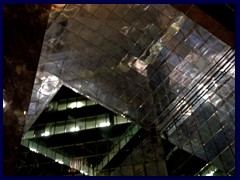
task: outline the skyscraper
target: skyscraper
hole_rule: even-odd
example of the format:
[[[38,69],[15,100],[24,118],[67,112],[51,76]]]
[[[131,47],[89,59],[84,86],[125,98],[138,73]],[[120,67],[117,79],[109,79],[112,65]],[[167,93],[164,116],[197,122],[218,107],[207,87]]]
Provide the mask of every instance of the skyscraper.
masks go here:
[[[45,128],[40,128],[38,136],[36,131],[29,131],[45,109],[54,109],[54,102],[50,103],[61,87],[65,86],[101,105],[118,115],[104,117],[108,127],[100,127],[100,120],[96,117],[94,129],[107,129],[118,125],[109,119],[116,117],[125,117],[133,123],[123,132],[116,135],[119,139],[117,152],[113,151],[115,147],[108,147],[100,161],[94,165],[79,159],[75,163],[75,169],[87,175],[138,175],[137,171],[143,175],[168,175],[167,162],[169,152],[183,151],[200,162],[206,162],[206,168],[213,168],[212,174],[218,170],[226,174],[234,175],[235,167],[235,51],[230,43],[219,39],[219,32],[217,37],[206,29],[195,22],[199,18],[191,18],[191,14],[181,12],[179,6],[164,4],[145,5],[141,4],[114,4],[110,5],[100,4],[88,5],[90,4],[78,5],[69,4],[52,6],[49,16],[31,96],[23,131],[25,135],[32,138],[51,135],[71,133],[71,127],[68,131],[66,119],[71,120],[76,124],[84,122],[81,120],[77,120],[82,101],[74,101],[77,116],[67,114],[63,126],[51,125],[62,130],[51,132]],[[136,141],[135,147],[120,162],[119,167],[108,165],[119,151],[125,151],[124,147]],[[54,152],[59,158],[54,158],[49,154],[49,158],[55,159],[56,163],[71,165],[71,159],[66,158],[63,154]],[[82,133],[80,126],[76,126],[72,130],[75,134]],[[164,147],[163,142],[174,148],[166,153]],[[23,138],[22,144],[29,148],[33,147]],[[65,109],[56,109],[63,111],[69,109],[71,105],[67,101]],[[193,5],[185,7],[190,11],[197,7]],[[82,170],[84,163],[88,164],[87,171]],[[84,120],[86,129],[91,126]],[[139,132],[140,140],[134,139]],[[84,105],[88,110],[87,99]],[[120,139],[125,132],[124,141]],[[65,157],[66,163],[60,157]],[[103,170],[106,165],[106,174]],[[145,154],[145,159],[140,159]],[[140,160],[135,164],[135,159]],[[129,125],[128,120],[124,124]],[[146,157],[152,160],[148,162]],[[143,131],[141,136],[139,130]],[[37,145],[42,149],[45,147]],[[22,67],[17,71],[22,71]],[[24,144],[25,140],[29,144]],[[45,126],[50,125],[46,122]]]

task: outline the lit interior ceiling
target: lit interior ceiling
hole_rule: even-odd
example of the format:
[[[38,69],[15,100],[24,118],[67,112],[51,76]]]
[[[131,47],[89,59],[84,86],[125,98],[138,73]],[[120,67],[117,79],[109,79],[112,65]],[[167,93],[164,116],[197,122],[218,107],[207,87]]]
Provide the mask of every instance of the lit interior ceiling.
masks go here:
[[[27,131],[61,87],[64,85],[113,111],[128,117],[147,129],[152,126],[156,126],[159,131],[164,130],[169,140],[186,150],[208,161],[213,161],[223,168],[222,161],[228,160],[225,171],[231,171],[235,168],[233,154],[235,142],[235,61],[234,50],[206,30],[189,19],[183,13],[179,12],[170,5],[72,5],[65,5],[61,10],[55,9],[51,11],[45,36],[28,112],[28,119],[25,126],[25,132]],[[220,121],[219,127],[215,127],[214,117]],[[201,137],[199,131],[204,133],[205,139]],[[190,134],[185,128],[193,130]],[[210,137],[205,133],[208,129]]]

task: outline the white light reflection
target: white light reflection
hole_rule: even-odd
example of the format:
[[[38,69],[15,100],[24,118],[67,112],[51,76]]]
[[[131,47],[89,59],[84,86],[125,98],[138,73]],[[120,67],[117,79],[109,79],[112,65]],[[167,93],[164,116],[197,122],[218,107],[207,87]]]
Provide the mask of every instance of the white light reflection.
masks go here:
[[[203,88],[204,84],[202,83],[198,85],[198,89],[201,89]],[[206,88],[203,89],[204,91]]]
[[[60,164],[64,164],[65,163],[61,160],[57,159],[54,161]]]
[[[42,81],[43,81],[47,78],[44,76],[40,78]]]
[[[80,108],[86,105],[82,102],[78,101],[79,102],[75,102],[69,103],[68,107],[72,109],[75,108]]]
[[[211,173],[206,174],[206,176],[213,176],[214,172],[214,171],[209,172]]]
[[[45,137],[50,135],[50,133],[51,132],[47,131],[46,132],[41,134],[41,136],[45,136]]]
[[[211,94],[207,93],[203,96],[203,99],[207,101],[208,103],[209,101],[209,99],[210,95]]]
[[[80,173],[87,175],[88,175],[88,173],[82,170],[80,170]]]
[[[125,118],[125,115],[121,114],[122,117]]]
[[[136,69],[137,72],[146,77],[147,75],[147,71],[146,67],[147,69],[147,64],[139,59],[137,59],[132,65],[134,69]]]
[[[3,108],[7,107],[6,106],[6,103],[3,99]]]
[[[99,122],[99,127],[105,127],[110,126],[110,122],[101,122],[100,124]]]
[[[33,148],[29,148],[30,150],[36,153],[38,153],[37,149]]]
[[[71,129],[70,127],[70,132],[76,132],[80,130],[80,128],[78,127],[72,127]]]
[[[56,86],[59,81],[59,80],[56,76],[50,75],[44,80],[44,81],[41,86],[39,90],[40,93],[44,95],[50,95],[54,86]]]

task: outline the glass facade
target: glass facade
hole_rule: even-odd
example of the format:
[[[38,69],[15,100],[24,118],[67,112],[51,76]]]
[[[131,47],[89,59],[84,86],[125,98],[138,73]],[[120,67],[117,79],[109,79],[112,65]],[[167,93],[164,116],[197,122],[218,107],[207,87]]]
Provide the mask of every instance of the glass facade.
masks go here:
[[[25,127],[25,133],[29,130],[31,126],[63,84],[64,85],[103,106],[130,119],[148,131],[153,126],[158,130],[158,136],[163,138],[189,153],[198,157],[226,173],[234,174],[235,168],[235,51],[226,44],[168,4],[141,5],[131,4],[116,4],[112,5],[98,4],[91,5],[87,4],[81,5],[67,4],[61,11],[51,10],[45,36],[28,113],[29,117]],[[40,128],[41,134],[47,135],[56,132],[62,133],[66,132],[77,131],[83,126],[90,128],[105,126],[110,122],[104,120],[105,125],[98,124],[93,119],[82,125],[81,119],[66,123],[58,122],[53,125],[47,124],[49,129]],[[48,107],[59,111],[93,105],[88,101],[64,100],[58,104],[50,103]],[[35,133],[29,132],[27,136],[31,137]],[[157,165],[160,160],[155,157]],[[161,170],[157,168],[159,176]],[[133,176],[135,171],[134,167],[132,172]],[[54,131],[49,127],[55,127]],[[150,163],[147,167],[153,167]]]

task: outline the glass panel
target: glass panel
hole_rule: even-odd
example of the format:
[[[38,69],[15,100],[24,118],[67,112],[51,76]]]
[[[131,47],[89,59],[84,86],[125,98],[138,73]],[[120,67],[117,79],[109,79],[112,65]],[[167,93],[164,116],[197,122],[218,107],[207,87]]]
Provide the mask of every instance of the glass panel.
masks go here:
[[[87,106],[93,105],[97,104],[95,102],[91,100],[87,100]]]
[[[227,172],[228,172],[234,168],[235,164],[235,159],[230,149],[231,148],[227,148],[220,156],[221,157],[224,168],[226,171]]]
[[[76,98],[70,98],[72,99],[68,99],[68,101],[67,108],[72,109],[76,108],[77,106]]]
[[[86,129],[91,129],[96,127],[96,117],[90,117],[86,118]]]
[[[107,115],[100,115],[102,116],[97,116],[97,122],[96,127],[105,127],[110,126],[109,116],[108,118]]]
[[[59,101],[58,107],[58,111],[65,110],[67,107],[67,100],[61,100],[63,101]]]
[[[34,136],[34,130],[30,130],[32,131],[28,131],[24,136],[23,139],[33,138]]]
[[[66,123],[66,132],[74,132],[76,130],[75,121],[76,120],[68,120]]]
[[[55,127],[56,125],[55,130],[55,134],[60,134],[65,132],[65,122],[58,122],[60,123],[56,123],[56,124]]]
[[[80,108],[86,106],[86,101],[77,101],[77,108]]]

